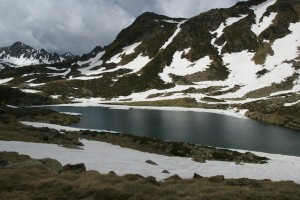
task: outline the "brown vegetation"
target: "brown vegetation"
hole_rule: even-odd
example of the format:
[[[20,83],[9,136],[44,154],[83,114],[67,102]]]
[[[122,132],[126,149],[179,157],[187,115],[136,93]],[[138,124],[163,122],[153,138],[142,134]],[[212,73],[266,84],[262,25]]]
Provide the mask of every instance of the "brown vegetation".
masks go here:
[[[127,175],[120,177],[113,172],[106,175],[91,171],[85,171],[82,164],[62,167],[57,161],[49,159],[36,160],[31,159],[27,156],[22,156],[15,153],[0,152],[0,199],[104,199],[142,199],[146,200],[159,199],[206,199],[215,200],[244,199],[253,200],[262,199],[266,200],[293,199],[300,199],[300,186],[292,182],[272,182],[268,180],[259,181],[244,178],[240,179],[226,179],[222,176],[218,176],[205,178],[195,174],[193,179],[183,180],[177,175],[169,178],[162,182],[157,182],[154,177],[149,177],[145,178],[139,175]]]

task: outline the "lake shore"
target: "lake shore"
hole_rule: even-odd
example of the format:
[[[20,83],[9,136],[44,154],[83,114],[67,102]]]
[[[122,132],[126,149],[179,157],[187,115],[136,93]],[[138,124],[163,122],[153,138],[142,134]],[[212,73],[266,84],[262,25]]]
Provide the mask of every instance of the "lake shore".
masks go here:
[[[36,187],[40,187],[39,191],[56,191],[52,194],[58,194],[58,189],[53,185],[46,187],[39,185],[40,181],[44,183],[48,181],[60,183],[61,188],[61,179],[65,180],[62,184],[66,184],[77,190],[86,188],[80,183],[84,180],[91,180],[91,176],[100,181],[109,188],[111,181],[126,185],[131,184],[136,187],[142,183],[152,190],[168,191],[168,184],[186,187],[186,183],[203,188],[208,186],[214,195],[225,195],[218,188],[226,188],[226,194],[231,196],[240,190],[244,194],[265,197],[266,193],[274,199],[283,197],[274,194],[273,190],[278,191],[278,186],[285,192],[289,188],[288,196],[292,198],[297,194],[298,185],[291,182],[300,183],[300,158],[296,157],[255,152],[249,154],[241,150],[224,150],[217,154],[212,153],[207,155],[215,155],[217,159],[192,160],[191,151],[185,151],[193,149],[189,144],[160,141],[153,139],[117,133],[87,131],[62,125],[70,124],[78,120],[78,115],[59,113],[42,108],[18,108],[7,106],[1,109],[0,118],[1,127],[0,134],[1,138],[0,145],[0,159],[5,163],[7,159],[8,165],[0,166],[0,173],[5,175],[7,183],[13,183],[14,191],[20,192],[16,194],[5,187],[0,187],[3,197],[12,197],[26,191],[27,196],[30,187],[17,187],[18,184],[33,184],[28,179],[27,175],[30,171],[30,180],[35,180]],[[7,151],[30,155],[32,159],[41,159],[50,158],[55,159],[63,165],[69,165],[66,171],[54,172],[42,163],[57,162],[53,161],[34,161],[11,165],[13,161],[6,157]],[[237,160],[223,161],[225,155],[246,156],[250,158],[256,155],[269,158],[266,163],[237,162]],[[43,176],[40,180],[39,170],[43,170]],[[18,176],[18,183],[14,182],[13,176]],[[65,176],[72,177],[72,183],[67,180]],[[218,150],[218,148],[205,147],[205,149]],[[84,170],[77,163],[84,163]],[[117,194],[121,193],[128,190],[120,189]],[[162,148],[164,153],[158,153],[157,150]],[[74,178],[81,181],[74,183]],[[201,196],[203,192],[196,191]],[[239,152],[244,154],[237,154],[233,152]],[[179,196],[174,190],[173,194]],[[7,166],[11,169],[8,173]],[[55,124],[49,124],[52,120]],[[98,187],[93,191],[99,191]],[[151,193],[146,194],[152,197]],[[153,183],[156,187],[152,188]],[[167,153],[168,148],[170,153]]]

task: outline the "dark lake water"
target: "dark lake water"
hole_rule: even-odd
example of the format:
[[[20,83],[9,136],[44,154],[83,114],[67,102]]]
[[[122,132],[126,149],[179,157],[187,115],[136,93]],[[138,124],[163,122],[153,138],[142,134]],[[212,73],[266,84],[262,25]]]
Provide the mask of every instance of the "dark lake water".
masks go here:
[[[111,109],[103,107],[83,107],[61,106],[50,106],[51,109],[61,112],[74,112],[82,114],[80,122],[71,126],[83,128],[106,130],[132,134],[140,136],[145,136],[164,140],[181,141],[197,144],[209,145],[211,146],[229,148],[249,150],[290,155],[300,156],[300,131],[296,131],[248,119],[242,119],[220,114],[186,111],[171,111],[151,110],[131,109],[127,110],[115,109]]]

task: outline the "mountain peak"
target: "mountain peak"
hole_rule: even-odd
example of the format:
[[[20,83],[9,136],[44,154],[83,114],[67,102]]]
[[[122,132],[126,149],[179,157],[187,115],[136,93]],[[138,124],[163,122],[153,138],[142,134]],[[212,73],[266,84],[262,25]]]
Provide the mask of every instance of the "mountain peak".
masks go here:
[[[66,53],[60,55],[60,57],[62,57],[64,59],[69,60],[75,58],[76,56],[70,52],[66,52]]]
[[[16,42],[11,45],[14,46],[21,46],[25,45],[25,44],[19,41]]]
[[[96,46],[89,54],[95,55],[96,54],[104,50],[102,46]]]
[[[33,48],[19,41],[18,41],[14,43],[9,47],[12,49],[33,49]]]
[[[142,21],[145,20],[168,20],[181,21],[185,19],[186,18],[173,18],[163,15],[158,14],[153,12],[146,12],[142,13],[140,16],[139,15],[135,21],[137,21],[135,22],[142,20]]]
[[[24,66],[34,64],[48,64],[61,61],[59,56],[55,53],[49,53],[45,50],[43,49],[39,50],[34,48],[19,41],[17,41],[10,46],[1,48],[0,63],[1,64],[7,66],[14,66],[12,67],[20,66]]]

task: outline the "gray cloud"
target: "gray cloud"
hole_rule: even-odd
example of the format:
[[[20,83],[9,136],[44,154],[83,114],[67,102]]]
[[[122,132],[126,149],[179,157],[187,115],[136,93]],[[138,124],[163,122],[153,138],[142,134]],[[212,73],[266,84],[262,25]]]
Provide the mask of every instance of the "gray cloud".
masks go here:
[[[0,46],[8,46],[17,41],[21,41],[36,48],[43,48],[51,52],[57,52],[61,53],[69,51],[73,53],[80,54],[88,52],[97,45],[106,45],[112,42],[120,30],[130,25],[136,17],[146,11],[150,11],[173,17],[191,17],[209,9],[219,7],[228,7],[233,5],[238,0],[212,0],[210,1],[204,0],[110,0],[0,0]]]

